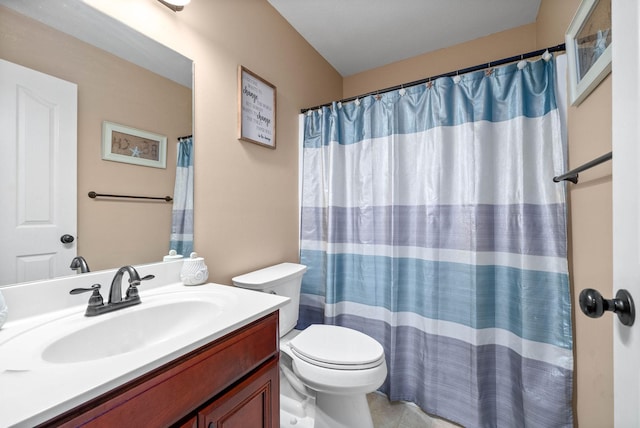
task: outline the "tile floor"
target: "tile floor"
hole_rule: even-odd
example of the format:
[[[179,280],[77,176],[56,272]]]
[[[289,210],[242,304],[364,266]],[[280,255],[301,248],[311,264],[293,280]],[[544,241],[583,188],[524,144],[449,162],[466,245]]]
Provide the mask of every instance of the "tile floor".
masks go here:
[[[398,402],[389,402],[386,395],[376,392],[367,395],[368,400],[375,428],[457,428],[460,426],[450,422],[425,414],[421,409],[412,403]]]

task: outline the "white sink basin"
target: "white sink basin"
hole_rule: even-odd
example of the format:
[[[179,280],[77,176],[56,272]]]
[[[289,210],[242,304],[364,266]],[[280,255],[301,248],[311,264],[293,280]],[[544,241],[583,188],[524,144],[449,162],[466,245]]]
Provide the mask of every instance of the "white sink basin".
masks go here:
[[[157,273],[157,279],[140,288],[141,304],[93,317],[84,316],[88,295],[70,296],[69,290],[93,283],[109,283],[115,272],[109,271],[79,275],[48,281],[21,284],[2,290],[13,316],[0,330],[0,426],[32,427],[36,426],[190,353],[283,307],[290,300],[283,297],[214,283],[187,287],[178,282],[170,283],[158,281],[161,277],[179,278],[181,263],[167,262],[156,264],[139,273]]]
[[[147,352],[165,343],[178,340],[189,336],[213,322],[232,307],[234,299],[232,295],[225,293],[199,292],[189,292],[160,294],[149,297],[142,297],[142,301],[139,305],[92,317],[85,317],[83,311],[44,323],[15,336],[0,345],[8,351],[0,361],[0,365],[15,370],[26,370],[42,364],[69,364],[100,360],[134,352]]]
[[[42,360],[54,363],[69,363],[92,360],[114,356],[150,346],[159,342],[170,340],[190,329],[195,328],[212,319],[221,313],[222,309],[218,304],[208,301],[185,300],[150,306],[143,303],[134,307],[111,313],[113,317],[106,319],[95,318],[97,322],[63,336],[48,345],[42,352]]]

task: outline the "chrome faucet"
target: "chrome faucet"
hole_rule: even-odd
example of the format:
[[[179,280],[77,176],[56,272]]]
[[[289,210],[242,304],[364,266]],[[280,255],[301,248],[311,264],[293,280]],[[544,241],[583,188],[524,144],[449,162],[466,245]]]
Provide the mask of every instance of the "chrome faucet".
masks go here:
[[[81,273],[85,273],[90,272],[89,266],[88,265],[85,259],[81,256],[77,256],[72,259],[70,266],[70,268],[74,270],[79,269]]]
[[[109,304],[114,304],[122,302],[122,278],[125,272],[128,272],[129,276],[129,288],[127,291],[126,300],[128,300],[130,296],[132,287],[134,288],[140,285],[141,280],[137,271],[131,266],[122,266],[116,273],[111,283],[109,294]],[[139,299],[136,288],[135,298]],[[150,278],[145,278],[146,279],[152,279]]]
[[[78,288],[70,290],[70,294],[78,294],[90,291],[92,292],[85,314],[87,316],[94,316],[131,306],[141,303],[137,287],[140,285],[141,281],[153,279],[155,275],[147,275],[141,279],[135,268],[131,266],[122,266],[116,273],[112,281],[109,293],[109,299],[107,304],[104,304],[103,299],[100,293],[101,284],[95,284],[90,288]],[[129,285],[124,300],[122,297],[122,277],[126,271],[129,275]]]

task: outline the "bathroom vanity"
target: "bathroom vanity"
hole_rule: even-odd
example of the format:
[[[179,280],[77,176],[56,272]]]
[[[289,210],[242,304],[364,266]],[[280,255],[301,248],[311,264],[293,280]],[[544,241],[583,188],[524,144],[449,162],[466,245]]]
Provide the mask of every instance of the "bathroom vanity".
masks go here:
[[[136,379],[42,424],[43,427],[110,426],[152,426],[217,427],[233,426],[240,427],[279,427],[279,398],[277,330],[277,312],[275,312]]]
[[[278,310],[290,300],[283,297],[212,283],[194,287],[184,286],[178,281],[181,261],[137,267],[141,275],[155,274],[156,278],[140,286],[141,304],[93,317],[84,316],[88,295],[69,295],[71,289],[96,283],[108,284],[115,271],[104,271],[36,283],[24,284],[1,289],[9,308],[9,319],[0,331],[0,426],[18,427],[85,426],[279,427]]]

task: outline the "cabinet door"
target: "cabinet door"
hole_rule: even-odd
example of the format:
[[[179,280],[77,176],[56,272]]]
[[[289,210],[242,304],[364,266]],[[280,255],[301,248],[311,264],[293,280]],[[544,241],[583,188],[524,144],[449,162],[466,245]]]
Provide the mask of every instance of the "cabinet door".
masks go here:
[[[279,379],[278,358],[276,357],[214,402],[203,409],[198,413],[199,427],[214,428],[279,428]]]

